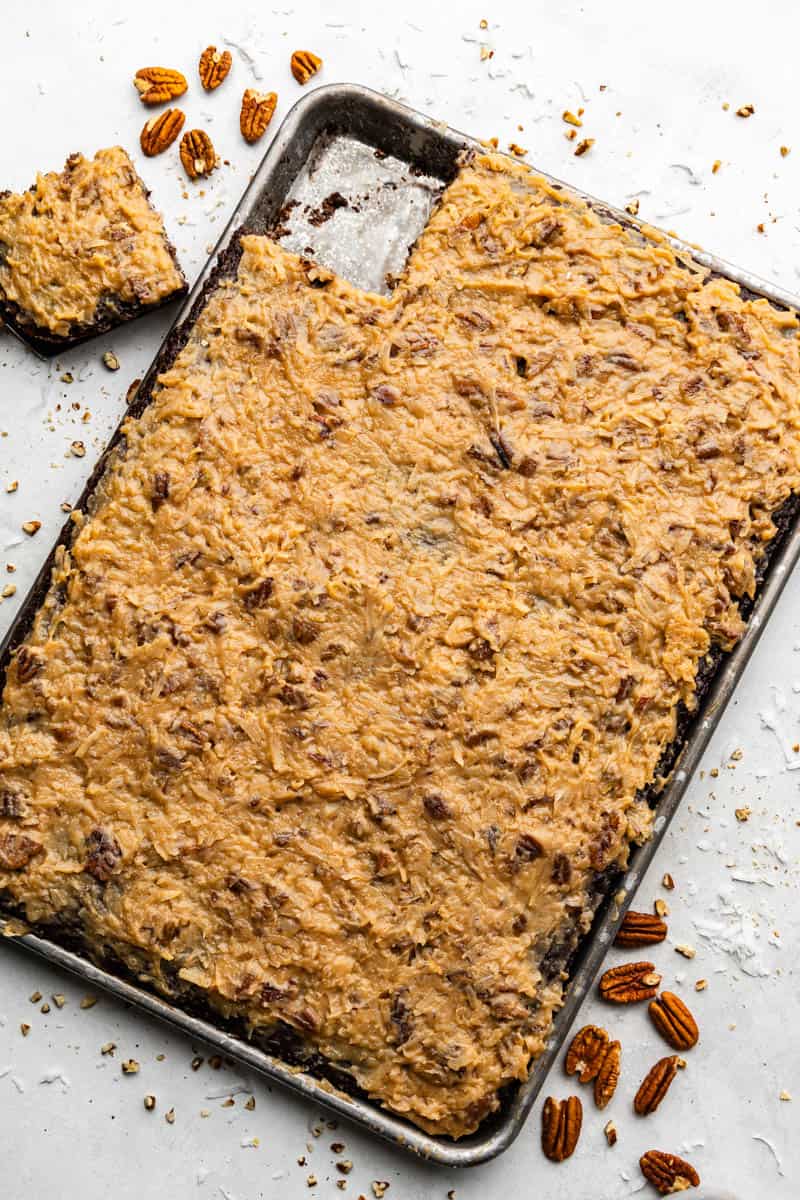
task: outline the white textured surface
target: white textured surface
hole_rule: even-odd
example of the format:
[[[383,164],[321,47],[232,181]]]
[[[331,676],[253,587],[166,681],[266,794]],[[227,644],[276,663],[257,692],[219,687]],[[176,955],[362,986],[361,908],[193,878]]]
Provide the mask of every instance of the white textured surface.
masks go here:
[[[371,1180],[389,1180],[388,1200],[505,1197],[617,1200],[641,1189],[637,1155],[650,1146],[687,1154],[703,1175],[702,1197],[791,1199],[798,1195],[800,1070],[798,981],[800,816],[796,745],[800,738],[800,580],[793,578],[753,660],[652,871],[640,890],[640,907],[649,907],[665,869],[676,879],[669,940],[655,955],[668,985],[679,985],[697,1013],[704,1036],[660,1111],[644,1122],[634,1117],[629,1104],[643,1072],[664,1050],[641,1011],[615,1012],[587,1004],[584,1017],[605,1022],[623,1041],[623,1081],[607,1114],[596,1114],[587,1093],[583,1138],[571,1162],[551,1167],[538,1151],[538,1107],[516,1145],[499,1161],[460,1175],[424,1167],[346,1127],[312,1136],[317,1114],[287,1094],[227,1070],[189,1070],[192,1046],[104,997],[92,1010],[80,1010],[81,986],[6,945],[0,947],[0,1147],[4,1196],[133,1200],[146,1195],[251,1200],[340,1195],[334,1180],[346,1178],[346,1196],[371,1195]],[[197,272],[261,153],[243,146],[237,130],[238,100],[246,84],[280,92],[276,125],[299,92],[286,67],[291,49],[310,48],[326,59],[321,81],[351,80],[384,90],[469,132],[522,144],[533,163],[618,204],[640,195],[642,215],[796,291],[800,157],[795,84],[800,11],[786,0],[673,2],[666,13],[641,3],[429,4],[414,0],[391,6],[347,0],[281,0],[281,6],[195,0],[191,6],[142,1],[126,7],[85,0],[78,6],[41,0],[4,11],[1,56],[4,119],[0,187],[25,188],[39,169],[59,168],[68,153],[120,142],[138,155],[138,134],[146,116],[129,81],[140,65],[177,66],[190,78],[187,125],[206,127],[229,161],[203,188],[185,187],[175,151],[142,167],[189,273]],[[60,501],[74,498],[121,410],[121,395],[150,358],[168,319],[157,315],[47,366],[0,333],[0,483],[20,479],[16,495],[0,494],[1,563],[15,561],[19,596],[2,602],[0,625],[5,627],[61,523]],[[225,38],[235,48],[233,73],[217,94],[203,95],[193,73],[200,49]],[[590,154],[575,159],[560,114],[586,108],[584,134],[597,140]],[[27,998],[35,989],[66,994],[67,1006],[44,1017]],[[106,372],[99,357],[112,344],[123,365],[116,376]],[[607,1150],[601,1129],[609,1116],[618,1124],[619,1143]],[[20,533],[21,522],[36,516],[44,526],[33,542]],[[142,1063],[140,1074],[122,1078],[119,1063],[132,1055]],[[548,1090],[559,1096],[573,1090],[557,1068]],[[66,455],[75,437],[88,445],[83,460]],[[697,946],[691,962],[673,952],[675,942]],[[256,1111],[246,1111],[241,1084],[256,1094]],[[757,112],[745,122],[733,110],[752,101]],[[353,1159],[352,1174],[338,1175],[335,1158]],[[734,808],[750,805],[750,821],[737,823]],[[158,1097],[154,1114],[142,1108],[146,1092]],[[100,1055],[101,1044],[117,1041],[115,1057]],[[702,976],[709,988],[695,996],[691,985]],[[495,48],[494,57],[481,62],[480,44]],[[337,1138],[347,1144],[343,1156],[329,1150]]]

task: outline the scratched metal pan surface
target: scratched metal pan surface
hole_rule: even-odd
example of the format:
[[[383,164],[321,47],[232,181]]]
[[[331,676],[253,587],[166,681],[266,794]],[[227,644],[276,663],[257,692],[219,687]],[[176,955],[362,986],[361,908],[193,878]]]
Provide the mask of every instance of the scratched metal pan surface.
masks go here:
[[[182,306],[128,412],[138,414],[147,406],[157,374],[174,361],[217,278],[236,271],[240,232],[270,232],[288,248],[313,258],[362,287],[387,292],[443,189],[456,172],[459,155],[475,141],[382,96],[353,85],[333,85],[313,91],[293,108],[278,132],[204,270]],[[504,1152],[520,1131],[615,934],[624,912],[655,852],[800,553],[800,521],[795,504],[786,507],[749,616],[747,632],[732,653],[720,657],[700,680],[701,703],[690,719],[685,713],[666,766],[673,768],[668,785],[650,800],[657,812],[651,841],[633,850],[625,877],[609,881],[591,929],[570,957],[564,1005],[556,1017],[545,1053],[534,1064],[525,1082],[506,1091],[499,1110],[472,1135],[458,1141],[430,1135],[383,1109],[357,1090],[341,1071],[279,1039],[250,1039],[243,1030],[225,1024],[195,996],[164,997],[113,964],[95,964],[67,932],[47,930],[13,936],[14,942],[217,1048],[235,1060],[407,1150],[446,1166],[470,1166]],[[782,307],[797,308],[799,301],[748,273],[674,241],[675,247],[711,270]],[[49,585],[55,547],[0,648],[0,671],[4,677],[10,655],[28,631]],[[121,434],[118,430],[89,480],[78,507],[91,512],[93,494]],[[602,217],[636,229],[631,217],[590,197],[585,197]],[[72,525],[67,522],[58,544],[69,543]],[[0,926],[13,915],[0,913]]]

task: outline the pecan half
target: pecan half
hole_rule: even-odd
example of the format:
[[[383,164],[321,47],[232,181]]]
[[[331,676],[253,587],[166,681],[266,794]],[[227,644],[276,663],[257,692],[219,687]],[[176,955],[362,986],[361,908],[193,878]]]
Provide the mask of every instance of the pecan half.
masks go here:
[[[582,1105],[578,1096],[571,1096],[565,1100],[559,1101],[552,1097],[546,1098],[542,1113],[542,1125],[541,1144],[545,1156],[553,1162],[561,1162],[571,1156],[575,1149],[580,1135],[582,1123]]]
[[[140,134],[140,143],[143,153],[150,158],[163,152],[173,143],[180,133],[185,121],[185,115],[178,109],[169,108],[146,122]]]
[[[684,1051],[692,1048],[700,1038],[697,1024],[691,1012],[682,1000],[672,992],[665,991],[656,999],[652,1000],[648,1008],[649,1014],[657,1030],[667,1042],[677,1050]]]
[[[677,1156],[663,1151],[649,1150],[640,1159],[640,1168],[646,1180],[652,1184],[662,1195],[672,1194],[699,1186],[700,1178],[696,1170],[689,1163]]]
[[[627,948],[639,947],[659,943],[665,939],[667,934],[667,924],[656,915],[629,910],[626,914],[615,938],[615,945]]]
[[[86,838],[87,858],[84,870],[102,883],[106,883],[119,866],[122,858],[122,850],[115,836],[102,828],[97,828],[92,830]]]
[[[173,99],[185,93],[188,85],[185,77],[179,72],[173,69],[161,67],[151,67],[137,70],[133,82],[143,103],[150,105],[159,104]]]
[[[248,143],[252,144],[259,140],[272,120],[276,107],[278,98],[276,92],[260,93],[254,89],[248,87],[243,94],[240,115],[240,130],[244,138]]]
[[[207,47],[201,54],[198,67],[199,75],[203,88],[207,91],[215,90],[226,78],[232,66],[232,56],[228,50],[218,51],[214,45]]]
[[[599,1071],[610,1040],[607,1031],[595,1025],[587,1025],[577,1032],[567,1051],[565,1061],[565,1070],[568,1075],[578,1074],[579,1082],[586,1083],[595,1079]]]
[[[634,1111],[641,1116],[651,1115],[658,1107],[665,1096],[678,1070],[686,1066],[685,1061],[677,1055],[673,1055],[662,1058],[655,1063],[643,1080],[636,1094],[634,1101]]]
[[[649,962],[636,962],[623,964],[609,969],[602,976],[599,982],[599,989],[603,998],[610,1002],[624,1004],[643,1001],[652,998],[656,995],[661,976],[656,972],[653,964]]]
[[[594,1097],[597,1108],[603,1110],[613,1097],[619,1079],[621,1055],[621,1043],[615,1040],[609,1044],[594,1082]]]
[[[40,843],[23,834],[7,833],[0,836],[0,868],[11,871],[22,870],[38,854],[43,852],[44,848]]]
[[[181,140],[180,149],[180,158],[186,172],[190,179],[194,180],[208,175],[217,167],[219,160],[210,138],[205,131],[195,129],[185,132]]]
[[[295,79],[299,84],[304,85],[318,72],[322,65],[322,59],[308,50],[298,50],[292,54],[290,63],[291,71]]]

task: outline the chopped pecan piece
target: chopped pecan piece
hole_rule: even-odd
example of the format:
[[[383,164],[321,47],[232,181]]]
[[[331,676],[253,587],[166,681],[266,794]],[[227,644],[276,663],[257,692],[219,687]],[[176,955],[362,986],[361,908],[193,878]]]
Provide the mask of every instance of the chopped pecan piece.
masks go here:
[[[122,849],[115,836],[102,828],[94,828],[86,838],[87,858],[84,870],[102,883],[108,882],[112,875],[118,868],[122,858]]]
[[[589,857],[591,865],[597,870],[602,870],[609,860],[609,852],[617,841],[620,822],[619,814],[612,811],[602,811],[601,816],[601,824],[594,840],[589,847]]]
[[[697,1024],[691,1012],[682,1000],[672,992],[665,991],[656,999],[652,1000],[648,1008],[649,1014],[658,1031],[666,1041],[678,1051],[685,1051],[692,1048],[700,1038]]]
[[[408,988],[400,988],[393,994],[390,1010],[390,1019],[396,1031],[396,1036],[393,1043],[398,1046],[405,1044],[413,1033],[413,1023],[411,1010],[406,1002],[408,994]]]
[[[26,867],[33,858],[44,851],[44,847],[38,842],[24,834],[10,833],[0,834],[0,868],[11,871],[21,870]]]
[[[273,578],[267,577],[245,591],[243,598],[244,607],[249,611],[251,611],[265,607],[273,592]]]
[[[198,66],[199,75],[203,88],[207,91],[215,90],[226,78],[232,66],[232,56],[229,50],[219,51],[212,44],[202,52]]]
[[[394,407],[401,399],[401,394],[397,388],[392,385],[386,384],[379,384],[372,392],[372,396],[378,401],[386,407]]]
[[[575,1149],[580,1135],[582,1123],[582,1104],[578,1096],[571,1096],[565,1100],[559,1101],[552,1097],[546,1098],[542,1113],[542,1129],[541,1140],[543,1152],[548,1159],[554,1162],[561,1162],[571,1156]]]
[[[317,623],[295,615],[292,620],[292,633],[295,641],[302,645],[308,645],[312,643],[317,639],[319,632],[319,628]]]
[[[615,938],[615,945],[627,948],[639,947],[662,942],[667,936],[667,925],[658,915],[629,910],[626,914]]]
[[[653,964],[649,962],[637,962],[623,964],[609,969],[602,976],[599,983],[599,989],[603,998],[610,1002],[624,1004],[650,999],[656,995],[661,976],[656,972]]]
[[[513,455],[513,450],[505,436],[501,431],[491,431],[489,437],[502,466],[506,469],[510,469],[512,465]]]
[[[299,84],[304,85],[318,72],[322,65],[322,59],[310,51],[300,49],[292,54],[290,63],[291,71],[295,79]]]
[[[551,878],[553,882],[559,885],[568,885],[571,879],[572,869],[570,860],[564,853],[558,853],[554,856],[551,874]]]
[[[442,796],[437,793],[431,793],[423,796],[423,806],[430,817],[435,820],[440,820],[452,817],[452,811]]]
[[[169,498],[170,492],[170,476],[169,472],[162,470],[154,472],[151,488],[151,503],[154,510],[156,510]]]
[[[521,834],[516,841],[515,856],[518,863],[529,862],[533,861],[541,857],[544,852],[542,845],[533,835],[527,834]]]
[[[653,1065],[639,1087],[634,1100],[634,1111],[641,1116],[647,1116],[655,1111],[665,1096],[678,1070],[685,1067],[685,1061],[677,1055],[671,1055],[661,1059]]]
[[[25,813],[25,804],[23,794],[18,785],[10,783],[0,786],[0,818],[19,820]]]
[[[490,643],[487,639],[481,638],[475,638],[469,643],[467,648],[470,655],[478,662],[487,662],[493,660],[494,652]]]
[[[16,662],[17,680],[21,683],[28,683],[33,677],[44,668],[44,661],[34,652],[24,645],[17,651]]]
[[[656,1188],[661,1195],[673,1194],[699,1185],[701,1179],[693,1166],[676,1155],[656,1150],[649,1150],[640,1159],[640,1168],[646,1180]]]
[[[531,232],[531,245],[536,248],[540,249],[556,240],[560,236],[563,231],[563,226],[562,222],[553,217],[545,217],[534,226]]]
[[[578,1031],[572,1040],[566,1054],[565,1069],[568,1075],[578,1074],[579,1082],[586,1083],[595,1080],[610,1042],[609,1034],[602,1028],[595,1025],[587,1025]]]
[[[306,694],[299,688],[287,684],[278,692],[277,697],[279,701],[287,707],[296,709],[300,711],[306,711],[310,706],[310,702]]]
[[[619,1078],[621,1054],[621,1043],[615,1040],[608,1045],[594,1083],[594,1097],[597,1108],[602,1110],[607,1106],[614,1094]]]

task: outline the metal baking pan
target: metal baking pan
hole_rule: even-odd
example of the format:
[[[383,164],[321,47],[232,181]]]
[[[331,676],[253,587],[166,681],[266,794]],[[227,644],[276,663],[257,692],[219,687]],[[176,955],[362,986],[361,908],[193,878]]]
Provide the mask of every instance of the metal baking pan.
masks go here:
[[[460,154],[478,143],[414,111],[356,85],[332,85],[315,91],[297,103],[284,121],[210,259],[181,308],[128,411],[136,416],[147,405],[155,379],[181,349],[216,277],[236,271],[239,232],[270,232],[285,246],[310,256],[362,286],[387,291],[444,186],[455,175]],[[641,877],[649,865],[800,552],[798,505],[791,503],[784,508],[743,639],[730,654],[720,655],[698,679],[699,706],[694,715],[682,714],[677,738],[661,765],[672,773],[665,789],[648,797],[656,810],[653,839],[632,851],[625,877],[609,881],[590,930],[568,962],[569,982],[545,1052],[533,1065],[526,1081],[505,1092],[500,1109],[473,1134],[459,1141],[431,1135],[374,1104],[341,1073],[317,1057],[304,1059],[279,1039],[251,1038],[203,1008],[201,998],[186,996],[167,1000],[114,965],[94,966],[66,936],[45,931],[13,935],[15,942],[211,1045],[250,1068],[400,1146],[444,1166],[469,1166],[485,1161],[503,1152],[519,1133],[601,963]],[[778,306],[796,308],[800,302],[747,273],[672,240],[679,252]],[[54,549],[0,648],[0,671],[4,677],[11,652],[25,636],[49,586]],[[78,506],[91,511],[92,495],[122,433],[118,430],[90,479]],[[631,217],[586,196],[600,216],[637,229]],[[74,527],[68,521],[58,543],[68,543]],[[347,207],[335,199],[335,192],[349,200]],[[12,917],[0,913],[0,928]]]

